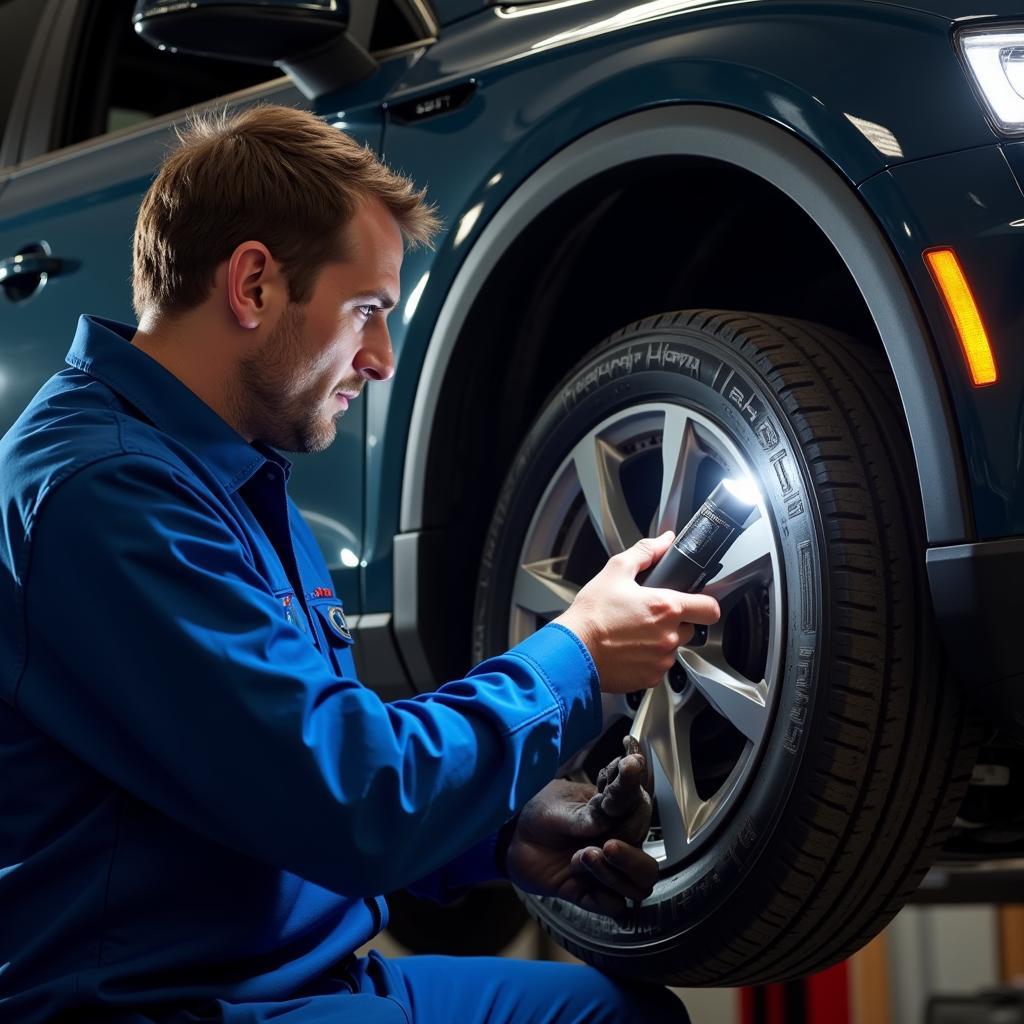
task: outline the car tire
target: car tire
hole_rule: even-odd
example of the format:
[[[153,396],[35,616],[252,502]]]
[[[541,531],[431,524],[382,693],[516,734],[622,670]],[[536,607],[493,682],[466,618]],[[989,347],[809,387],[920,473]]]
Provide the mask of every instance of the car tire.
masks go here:
[[[707,588],[723,601],[723,616],[703,647],[681,649],[679,665],[659,688],[663,729],[655,824],[645,846],[663,867],[653,895],[618,922],[556,899],[522,895],[531,914],[565,949],[608,972],[679,985],[747,985],[803,977],[851,955],[881,929],[914,892],[952,825],[977,752],[977,729],[940,655],[925,574],[923,522],[912,450],[888,364],[876,349],[819,325],[777,317],[718,311],[685,311],[653,316],[617,331],[584,359],[552,393],[517,453],[494,511],[481,560],[473,622],[473,660],[500,652],[556,616],[610,555],[640,537],[681,527],[723,474],[746,472],[763,495],[750,542]],[[605,732],[565,770],[589,779],[620,747],[637,700],[604,696]]]
[[[443,905],[402,890],[388,895],[389,919],[387,929],[389,935],[411,954],[435,954],[451,956],[496,956],[513,943],[530,920],[511,886],[504,883],[490,882],[473,887],[454,902]]]

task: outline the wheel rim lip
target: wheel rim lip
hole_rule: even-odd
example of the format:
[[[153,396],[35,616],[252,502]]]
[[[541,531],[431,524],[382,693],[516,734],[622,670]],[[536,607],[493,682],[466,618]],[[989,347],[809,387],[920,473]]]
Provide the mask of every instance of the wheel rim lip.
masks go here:
[[[763,478],[730,430],[705,407],[673,395],[624,406],[604,415],[599,422],[569,444],[568,450],[546,483],[520,546],[517,568],[552,556],[551,550],[534,557],[550,545],[544,539],[556,538],[570,508],[582,496],[582,486],[571,484],[573,453],[585,439],[606,435],[630,423],[636,424],[634,438],[651,433],[647,424],[660,415],[665,423],[666,410],[681,412],[698,427],[712,450],[703,456],[714,459],[726,472],[745,473],[762,484],[759,511],[770,529],[769,632],[764,677],[767,687],[764,725],[756,741],[747,740],[746,747],[719,788],[702,803],[713,804],[696,830],[687,840],[682,855],[669,860],[665,843],[649,839],[643,848],[660,863],[663,879],[679,871],[716,834],[738,805],[762,755],[773,726],[781,683],[784,610],[784,564],[775,517],[766,499]],[[536,614],[515,604],[514,586],[510,596],[509,635],[513,644],[536,630]],[[632,718],[633,713],[626,705],[624,696],[601,695],[605,720],[600,736],[570,761],[575,764],[609,730],[609,710],[621,702],[622,708],[618,713]],[[561,518],[552,517],[551,505],[561,510]],[[687,520],[681,517],[676,530]]]

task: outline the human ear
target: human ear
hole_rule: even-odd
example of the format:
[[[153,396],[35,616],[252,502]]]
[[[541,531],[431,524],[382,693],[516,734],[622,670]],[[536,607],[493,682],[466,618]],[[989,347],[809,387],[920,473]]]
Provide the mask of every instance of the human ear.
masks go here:
[[[258,328],[267,316],[274,288],[272,280],[276,275],[277,266],[267,247],[258,241],[246,241],[236,247],[229,259],[226,276],[227,301],[232,314],[240,327],[249,330]]]

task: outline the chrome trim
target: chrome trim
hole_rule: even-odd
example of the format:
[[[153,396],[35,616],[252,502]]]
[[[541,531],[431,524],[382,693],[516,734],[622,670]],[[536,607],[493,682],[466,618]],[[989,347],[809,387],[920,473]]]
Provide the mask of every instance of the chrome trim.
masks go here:
[[[432,427],[447,366],[474,298],[505,251],[521,233],[557,197],[603,171],[649,158],[675,155],[709,157],[752,171],[779,189],[806,212],[831,241],[853,277],[875,323],[892,366],[912,436],[929,542],[953,542],[967,537],[969,516],[958,456],[960,445],[931,343],[903,273],[886,239],[852,187],[815,151],[785,130],[756,116],[731,109],[696,105],[664,107],[627,116],[596,129],[563,149],[524,181],[487,223],[451,285],[428,344],[411,417],[402,482],[400,532],[421,530],[424,520],[425,474]]]

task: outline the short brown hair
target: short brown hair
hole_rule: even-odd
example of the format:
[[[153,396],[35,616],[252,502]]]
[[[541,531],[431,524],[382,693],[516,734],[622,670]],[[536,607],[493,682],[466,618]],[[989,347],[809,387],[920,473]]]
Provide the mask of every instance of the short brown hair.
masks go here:
[[[372,151],[309,112],[282,106],[259,105],[232,115],[223,112],[193,116],[178,133],[179,145],[168,155],[142,201],[136,224],[133,248],[133,304],[138,317],[148,310],[173,315],[200,305],[210,294],[216,268],[246,239],[260,240],[283,266],[292,302],[307,300],[317,274],[326,262],[339,259],[339,232],[347,225],[359,201],[369,196],[380,200],[396,219],[409,245],[429,245],[440,224],[423,191],[382,164]]]

